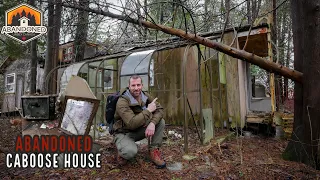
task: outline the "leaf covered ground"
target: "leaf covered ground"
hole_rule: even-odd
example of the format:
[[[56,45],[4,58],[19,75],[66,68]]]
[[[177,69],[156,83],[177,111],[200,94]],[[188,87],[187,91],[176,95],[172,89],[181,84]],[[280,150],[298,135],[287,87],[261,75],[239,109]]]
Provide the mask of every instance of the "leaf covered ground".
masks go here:
[[[216,138],[204,146],[200,145],[198,135],[194,129],[189,129],[189,151],[188,156],[184,156],[184,140],[176,137],[168,133],[161,150],[168,166],[166,169],[156,169],[153,164],[149,161],[147,147],[144,143],[139,145],[139,152],[136,158],[125,166],[121,167],[117,166],[115,159],[116,150],[113,144],[105,145],[100,148],[102,165],[101,169],[39,169],[35,168],[19,169],[8,169],[5,164],[5,154],[0,152],[0,179],[93,179],[97,180],[102,179],[168,179],[172,180],[187,179],[320,179],[320,171],[315,170],[301,163],[286,161],[281,158],[281,155],[289,141],[256,135],[245,137],[235,135],[231,136],[229,130],[220,130],[216,129]],[[20,125],[12,126],[9,119],[2,119],[0,122],[0,145],[1,149],[13,150],[14,146],[15,137],[22,132]],[[171,131],[183,135],[183,127],[167,127],[166,132]]]

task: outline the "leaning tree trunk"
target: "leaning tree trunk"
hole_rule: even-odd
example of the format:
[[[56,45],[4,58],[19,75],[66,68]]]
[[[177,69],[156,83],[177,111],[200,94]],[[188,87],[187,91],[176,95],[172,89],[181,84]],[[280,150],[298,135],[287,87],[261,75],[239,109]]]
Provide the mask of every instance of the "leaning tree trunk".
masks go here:
[[[319,162],[319,152],[318,152],[320,133],[320,96],[318,91],[320,88],[320,83],[318,83],[320,76],[320,65],[319,61],[320,57],[319,49],[320,45],[320,8],[317,0],[299,1],[301,0],[292,0],[292,7],[294,42],[295,64],[295,69],[304,72],[303,81],[303,86],[300,84],[295,84],[295,112],[294,128],[291,141],[289,143],[283,156],[289,160],[300,161],[313,167],[320,169]]]
[[[83,10],[97,14],[103,15],[109,17],[135,24],[140,24],[145,27],[161,31],[168,34],[175,35],[184,39],[198,43],[210,48],[216,49],[218,51],[224,53],[233,57],[256,65],[263,69],[274,73],[278,73],[285,77],[292,79],[298,83],[302,83],[302,79],[303,75],[301,72],[291,69],[275,63],[263,58],[251,53],[231,47],[221,43],[213,41],[195,34],[190,33],[180,29],[171,28],[167,26],[156,24],[143,20],[139,21],[128,16],[119,15],[108,12],[103,11],[89,8],[85,8],[76,4],[62,3],[62,6],[72,8]]]

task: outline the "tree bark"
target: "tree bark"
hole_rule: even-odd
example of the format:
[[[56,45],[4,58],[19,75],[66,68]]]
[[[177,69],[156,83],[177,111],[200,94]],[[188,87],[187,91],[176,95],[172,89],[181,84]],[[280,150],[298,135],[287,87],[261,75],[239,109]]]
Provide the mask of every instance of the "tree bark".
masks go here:
[[[207,22],[209,18],[208,16],[209,10],[208,11],[209,5],[210,0],[209,2],[209,0],[205,0],[204,3],[204,21]],[[210,25],[206,26],[205,27],[205,31],[207,31],[207,33],[210,29]]]
[[[229,24],[230,24],[229,21],[230,16],[229,18],[230,14],[230,0],[225,0],[225,8],[227,13],[225,15],[225,27],[228,27],[226,28],[230,27]]]
[[[254,64],[270,72],[276,73],[280,74],[297,82],[302,84],[302,79],[303,75],[302,73],[280,65],[248,52],[231,47],[218,42],[213,41],[191,33],[186,33],[184,30],[172,28],[158,24],[155,24],[144,20],[140,20],[141,24],[146,27],[162,31],[168,34],[175,35],[185,39],[193,41],[208,47],[212,48],[238,59],[246,61],[246,62]],[[139,24],[139,21],[130,17],[114,14],[110,12],[105,12],[101,10],[97,10],[89,8],[84,8],[80,6],[76,5],[67,4],[66,2],[61,4],[66,7],[79,9],[113,18],[135,24]]]
[[[148,19],[148,15],[147,17],[148,13],[148,7],[147,9],[148,5],[148,1],[146,0],[144,0],[144,9],[145,19]],[[148,30],[145,26],[144,31],[144,35],[143,39],[146,40],[147,40]]]
[[[304,9],[303,15],[305,18],[303,22],[304,32],[299,35],[303,37],[303,42],[304,48],[299,50],[303,52],[303,67],[302,71],[307,75],[303,78],[306,82],[303,86],[303,100],[304,98],[303,107],[303,124],[306,131],[311,133],[305,133],[304,139],[309,157],[304,159],[304,163],[305,162],[310,165],[319,169],[319,159],[318,153],[320,129],[320,98],[319,93],[320,85],[319,81],[320,77],[320,71],[319,73],[320,66],[319,62],[320,56],[319,50],[320,44],[320,9],[319,0],[307,0],[309,1],[304,1],[302,6]]]
[[[252,16],[251,3],[250,4],[251,0],[247,0],[247,20],[248,22],[246,23],[251,24],[252,18]]]
[[[52,65],[52,69],[56,67],[59,60],[59,46],[61,21],[62,6],[61,5],[62,0],[56,0],[55,10],[54,23],[54,44],[53,58]],[[51,94],[55,94],[57,90],[57,75],[56,71],[52,73],[52,89],[50,89],[49,93]]]
[[[30,94],[35,94],[36,92],[36,83],[37,67],[37,40],[33,40],[31,43],[31,60],[30,67],[31,65],[30,84]],[[35,5],[35,1],[34,0],[30,0],[29,3],[29,4],[33,6]]]
[[[37,83],[36,85],[37,68],[37,40],[33,40],[31,43],[31,66],[30,64],[31,68],[30,83],[30,94],[35,94],[36,92],[36,87]]]
[[[90,8],[89,7],[89,0],[79,0],[79,3],[80,7],[85,8],[83,9],[78,9],[78,18],[77,25],[76,34],[74,42],[74,49],[76,54],[75,58],[75,62],[78,62],[83,61],[85,52],[86,43],[87,37],[89,16],[89,12],[84,10],[85,9]]]
[[[288,34],[287,47],[286,49],[287,51],[285,64],[284,65],[288,67],[289,65],[290,60],[291,56],[291,46],[290,44],[292,43],[291,38],[291,23],[289,23],[289,26],[287,34]],[[284,78],[284,100],[288,99],[289,87],[288,78]]]
[[[48,93],[48,89],[52,89],[52,83],[49,82],[47,88],[45,85],[47,78],[48,73],[50,72],[52,68],[53,54],[54,36],[54,5],[53,0],[48,0],[48,23],[47,40],[47,44],[46,57],[44,69],[43,80],[42,82],[44,83],[42,89],[42,93],[43,91],[46,95]]]
[[[298,0],[292,0],[293,31],[294,41],[295,63],[295,68],[300,71],[304,72],[303,80],[304,84],[295,84],[295,112],[294,128],[292,136],[292,141],[290,141],[283,156],[289,160],[300,161],[313,167],[320,169],[319,162],[319,153],[318,146],[319,148],[320,122],[319,123],[320,116],[320,97],[318,91],[320,88],[318,81],[320,77],[320,71],[319,73],[320,63],[319,65],[320,54],[318,48],[314,48],[320,46],[319,37],[320,39],[320,8],[317,0],[302,1]]]
[[[276,58],[280,56],[277,56],[278,40],[277,33],[278,35],[277,31],[281,28],[277,28],[277,12],[278,11],[274,10],[272,12],[272,36],[273,46],[272,45],[273,58],[274,62],[278,62],[279,64],[279,60],[280,59]],[[275,94],[276,106],[276,110],[279,111],[279,109],[281,102],[281,76],[277,75],[275,77]],[[272,5],[271,9],[275,9],[276,7],[276,0],[272,0]],[[273,47],[275,46],[277,46],[277,47]]]

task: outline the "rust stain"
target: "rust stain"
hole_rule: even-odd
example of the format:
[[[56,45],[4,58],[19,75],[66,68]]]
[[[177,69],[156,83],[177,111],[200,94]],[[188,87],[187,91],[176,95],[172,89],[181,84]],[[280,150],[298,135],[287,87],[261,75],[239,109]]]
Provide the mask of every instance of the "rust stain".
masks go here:
[[[267,28],[262,28],[258,30],[259,34],[263,33],[267,33]]]

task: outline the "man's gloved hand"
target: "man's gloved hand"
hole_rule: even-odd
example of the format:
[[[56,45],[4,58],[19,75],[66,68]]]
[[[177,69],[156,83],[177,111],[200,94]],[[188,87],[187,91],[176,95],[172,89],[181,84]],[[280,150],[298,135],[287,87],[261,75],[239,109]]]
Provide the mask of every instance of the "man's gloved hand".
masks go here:
[[[156,97],[150,104],[148,104],[147,110],[152,113],[156,110],[156,103],[155,103],[157,99]]]
[[[150,122],[146,129],[145,134],[145,135],[147,138],[151,138],[154,134],[155,130],[155,124],[152,122]]]

